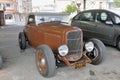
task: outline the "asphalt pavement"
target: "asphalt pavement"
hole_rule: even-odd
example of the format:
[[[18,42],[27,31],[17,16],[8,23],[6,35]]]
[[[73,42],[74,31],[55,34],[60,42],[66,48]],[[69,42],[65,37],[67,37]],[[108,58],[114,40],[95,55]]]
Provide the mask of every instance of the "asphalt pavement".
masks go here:
[[[86,67],[85,67],[78,69],[74,69],[74,67],[61,67],[56,70],[56,74],[54,77],[50,78],[45,78],[41,76],[37,70],[35,62],[35,49],[34,49],[30,47],[28,48],[23,52],[20,51],[18,43],[18,33],[23,30],[23,27],[21,26],[11,25],[13,26],[2,26],[2,28],[0,30],[0,52],[2,56],[4,61],[3,66],[3,67],[0,71],[0,80],[120,80],[120,51],[119,51],[115,48],[111,46],[106,46],[106,55],[104,61],[99,65],[97,65],[87,64]]]

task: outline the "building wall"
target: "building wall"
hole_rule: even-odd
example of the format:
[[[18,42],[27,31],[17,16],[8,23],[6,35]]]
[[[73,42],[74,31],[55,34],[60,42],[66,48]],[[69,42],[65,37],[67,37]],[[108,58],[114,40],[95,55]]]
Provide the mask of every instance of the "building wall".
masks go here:
[[[74,1],[72,0],[45,0],[47,1],[43,0],[39,0],[38,3],[34,3],[38,1],[36,0],[32,0],[34,1],[33,4],[32,8],[32,12],[39,12],[43,11],[46,12],[44,11],[51,12],[61,12],[65,11],[66,6],[72,2],[70,1]]]
[[[32,1],[30,0],[0,0],[0,8],[4,7],[5,11],[4,15],[5,14],[4,16],[6,25],[13,24],[17,24],[21,22],[24,22],[25,19],[24,18],[24,14],[26,14],[32,11]],[[24,20],[22,20],[23,18]]]
[[[28,13],[32,11],[32,0],[18,0],[18,9],[19,13]]]
[[[17,8],[17,1],[15,0],[0,0],[0,5],[4,7],[5,11],[4,14],[5,22],[6,24],[13,23],[14,23],[15,19],[15,15],[14,14],[18,13]]]
[[[27,14],[31,12],[32,12],[32,0],[18,0],[18,13],[19,11],[18,16],[16,21],[18,25],[19,23],[20,25],[23,24],[24,25],[26,21],[25,22]]]

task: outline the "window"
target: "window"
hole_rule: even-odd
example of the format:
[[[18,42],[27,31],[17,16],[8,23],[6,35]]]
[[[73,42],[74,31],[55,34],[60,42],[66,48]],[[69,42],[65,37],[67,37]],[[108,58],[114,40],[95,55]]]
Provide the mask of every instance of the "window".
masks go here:
[[[13,19],[13,15],[11,14],[6,14],[5,17],[5,19]]]
[[[93,20],[93,16],[92,12],[85,12],[87,13],[83,13],[80,18],[80,20],[85,21],[93,21],[94,19]]]
[[[76,20],[80,20],[80,18],[81,14],[78,14],[72,19]]]
[[[39,15],[35,16],[36,21],[36,25],[37,24],[45,22],[56,21],[67,22],[68,16],[69,15],[59,15],[55,14],[57,15],[51,14],[47,15],[49,14],[46,15],[46,14],[42,15]]]
[[[116,16],[114,16],[115,22],[115,24],[120,24],[120,17]]]
[[[98,22],[108,25],[114,24],[113,23],[113,22],[111,14],[108,12],[103,11],[105,12],[100,12],[96,13],[96,20],[94,21]]]
[[[109,20],[110,21],[111,21],[110,16],[108,19],[108,14],[105,12],[100,12],[102,13],[99,12],[97,13],[96,14],[96,20],[97,18],[96,22],[100,22],[104,23]]]
[[[102,12],[100,16],[100,17],[102,21],[106,21],[108,16],[105,12]]]
[[[30,15],[28,18],[28,24],[33,23],[35,23],[35,16],[34,15]]]
[[[6,3],[6,7],[10,7],[10,4],[8,3]]]

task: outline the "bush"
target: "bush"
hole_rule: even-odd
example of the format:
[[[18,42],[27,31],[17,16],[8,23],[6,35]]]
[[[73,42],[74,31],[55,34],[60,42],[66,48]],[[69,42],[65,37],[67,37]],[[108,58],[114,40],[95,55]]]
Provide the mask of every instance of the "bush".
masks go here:
[[[76,10],[77,12],[77,8],[76,4],[72,3],[73,4],[67,5],[65,12],[70,14],[71,13],[75,12]]]

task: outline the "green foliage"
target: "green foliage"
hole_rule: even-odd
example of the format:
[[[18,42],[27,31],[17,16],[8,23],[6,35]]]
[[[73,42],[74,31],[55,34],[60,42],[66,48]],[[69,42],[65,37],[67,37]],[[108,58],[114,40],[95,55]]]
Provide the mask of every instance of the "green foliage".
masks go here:
[[[67,5],[65,12],[70,14],[71,13],[75,12],[76,10],[77,12],[77,7],[75,3],[71,3],[73,4]]]
[[[120,0],[114,0],[114,3],[116,7],[120,7]]]

